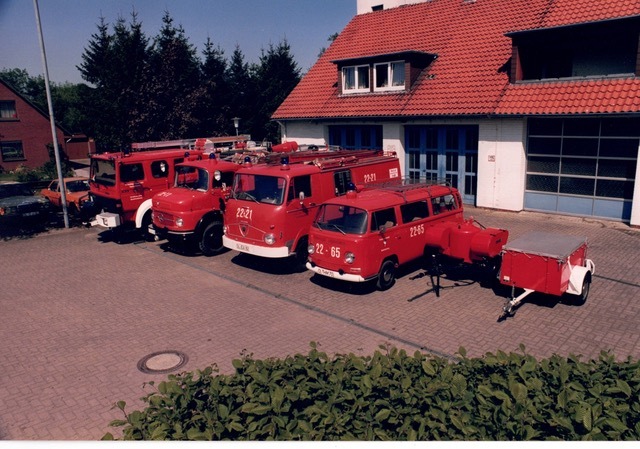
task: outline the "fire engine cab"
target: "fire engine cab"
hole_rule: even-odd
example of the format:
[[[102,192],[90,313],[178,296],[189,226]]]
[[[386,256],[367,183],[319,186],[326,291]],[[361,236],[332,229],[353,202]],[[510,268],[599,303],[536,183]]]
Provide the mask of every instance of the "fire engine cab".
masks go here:
[[[338,153],[329,153],[324,158],[320,155],[314,160],[302,163],[290,164],[287,156],[283,157],[280,165],[247,165],[236,172],[231,197],[227,203],[223,241],[225,247],[245,253],[268,258],[281,258],[295,256],[296,265],[303,269],[307,258],[308,232],[318,207],[326,200],[345,194],[350,184],[365,184],[400,179],[400,165],[396,155],[386,155],[374,150],[344,150]]]
[[[397,267],[435,250],[452,257],[467,261],[488,261],[498,256],[508,235],[507,231],[489,228],[481,229],[465,221],[461,197],[457,189],[444,184],[402,183],[397,185],[365,189],[359,192],[352,188],[345,196],[330,200],[321,205],[309,233],[309,260],[306,265],[308,269],[320,275],[351,282],[364,282],[376,280],[377,289],[386,290],[394,286]],[[449,240],[453,232],[469,238]]]
[[[168,189],[173,183],[176,165],[187,160],[196,160],[202,158],[203,150],[186,150],[181,148],[133,152],[103,153],[91,156],[90,165],[90,193],[91,201],[86,203],[85,214],[97,213],[91,224],[111,229],[134,228],[139,230],[144,238],[151,238],[148,229],[152,222],[151,215],[151,200],[154,195]]]
[[[234,173],[241,167],[237,163],[221,160],[213,153],[209,153],[209,157],[205,159],[185,162],[176,165],[174,186],[155,195],[152,200],[152,215],[153,225],[149,231],[159,239],[167,238],[172,244],[197,244],[199,250],[206,256],[211,256],[223,249],[222,240],[223,212],[225,208],[225,201],[233,180]]]

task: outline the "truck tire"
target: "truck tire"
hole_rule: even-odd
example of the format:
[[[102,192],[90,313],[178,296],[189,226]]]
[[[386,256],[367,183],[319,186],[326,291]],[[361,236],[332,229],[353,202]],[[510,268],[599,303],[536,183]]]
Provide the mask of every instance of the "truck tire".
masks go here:
[[[394,261],[390,260],[387,260],[382,263],[380,270],[378,274],[376,286],[379,290],[384,291],[390,289],[395,283],[396,265]]]
[[[301,237],[296,247],[294,259],[293,258],[294,270],[300,272],[306,271],[306,265],[308,258],[308,239],[305,235],[305,237]]]
[[[210,257],[220,253],[224,248],[222,243],[223,229],[223,222],[216,220],[207,225],[204,229],[198,241],[198,247],[204,256]]]
[[[142,220],[140,229],[141,235],[144,241],[148,242],[152,242],[155,240],[155,236],[149,232],[149,226],[152,224],[151,211],[147,211],[144,216]]]

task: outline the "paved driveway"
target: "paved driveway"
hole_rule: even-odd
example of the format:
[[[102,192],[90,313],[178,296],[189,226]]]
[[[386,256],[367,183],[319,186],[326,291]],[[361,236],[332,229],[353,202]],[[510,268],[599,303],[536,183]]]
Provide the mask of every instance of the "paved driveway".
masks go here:
[[[122,416],[112,404],[124,399],[131,409],[143,406],[139,398],[152,390],[145,382],[166,379],[166,375],[139,371],[138,362],[147,355],[162,351],[180,351],[189,358],[182,370],[195,370],[215,363],[223,373],[232,373],[231,361],[246,353],[262,358],[307,352],[312,340],[328,353],[370,354],[381,345],[392,345],[410,352],[421,350],[452,358],[462,345],[472,357],[495,351],[517,351],[521,342],[533,356],[581,354],[586,358],[597,357],[601,350],[611,350],[618,358],[640,357],[640,271],[637,266],[640,247],[640,232],[618,223],[531,213],[512,213],[471,209],[466,212],[485,225],[509,229],[512,239],[532,229],[588,236],[596,273],[588,302],[580,308],[538,296],[524,303],[513,318],[497,323],[505,297],[465,277],[469,272],[443,279],[440,298],[430,291],[430,279],[418,265],[404,271],[395,286],[387,292],[374,291],[361,285],[332,283],[306,272],[296,274],[279,265],[230,252],[211,258],[173,254],[162,242],[121,244],[110,242],[101,229],[74,228],[0,242],[2,273],[0,288],[0,439],[36,440],[94,440],[111,430],[107,423]]]

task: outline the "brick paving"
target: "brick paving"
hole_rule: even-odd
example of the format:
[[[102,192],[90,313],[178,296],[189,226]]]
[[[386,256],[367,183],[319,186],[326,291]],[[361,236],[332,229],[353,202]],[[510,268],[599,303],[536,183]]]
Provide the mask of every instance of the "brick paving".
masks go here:
[[[578,307],[538,295],[523,303],[512,318],[497,323],[505,299],[504,295],[468,278],[468,273],[443,278],[440,298],[430,291],[430,279],[418,265],[408,267],[391,290],[382,293],[362,285],[335,283],[307,272],[295,273],[282,266],[230,252],[211,258],[172,253],[163,242],[119,244],[110,241],[101,229],[72,228],[0,241],[2,268],[0,303],[0,440],[97,440],[109,431],[119,434],[107,424],[122,415],[112,404],[125,399],[129,410],[142,408],[140,398],[152,390],[144,382],[164,380],[167,374],[143,373],[136,368],[139,360],[149,354],[169,349],[186,353],[189,361],[181,370],[197,370],[216,363],[221,372],[232,373],[231,361],[245,353],[261,358],[308,352],[311,340],[330,354],[351,352],[366,355],[384,345],[453,357],[462,345],[471,357],[497,351],[517,351],[521,342],[535,356],[582,354],[585,359],[597,357],[602,350],[609,350],[619,358],[640,358],[640,271],[637,266],[640,247],[640,232],[620,223],[526,212],[514,213],[469,208],[466,215],[472,215],[484,225],[509,229],[511,240],[531,229],[587,236],[590,242],[589,255],[596,263],[596,273],[587,304]]]

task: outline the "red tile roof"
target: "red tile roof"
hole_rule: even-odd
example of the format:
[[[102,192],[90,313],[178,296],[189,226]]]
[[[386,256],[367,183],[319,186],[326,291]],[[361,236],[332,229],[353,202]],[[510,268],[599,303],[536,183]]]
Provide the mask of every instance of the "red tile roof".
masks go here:
[[[640,0],[430,0],[426,2],[355,16],[273,115],[273,119],[459,115],[511,114],[563,114],[640,112],[640,80],[606,78],[602,79],[510,84],[506,67],[511,57],[512,43],[505,33],[640,15]],[[437,54],[437,58],[408,92],[353,95],[338,95],[338,67],[333,61],[411,50]]]

